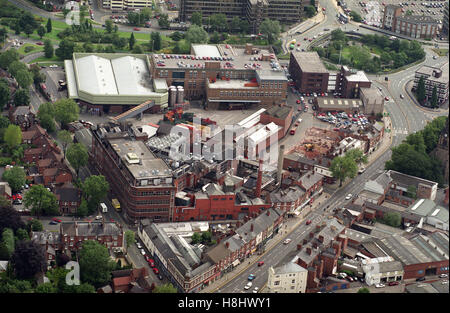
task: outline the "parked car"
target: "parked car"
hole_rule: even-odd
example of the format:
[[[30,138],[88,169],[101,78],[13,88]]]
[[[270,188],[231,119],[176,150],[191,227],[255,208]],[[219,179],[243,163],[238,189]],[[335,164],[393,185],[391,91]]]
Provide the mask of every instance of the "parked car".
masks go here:
[[[255,287],[252,292],[254,293],[258,293],[259,288],[257,287]]]
[[[346,200],[350,200],[352,198],[352,194],[348,194],[345,198]]]
[[[136,245],[138,249],[142,249],[143,248],[141,244],[138,242],[137,241]]]
[[[152,259],[148,259],[147,261],[150,267],[154,268],[155,266],[154,260]]]
[[[385,101],[389,101],[389,97],[386,96],[385,99]]]
[[[163,280],[163,276],[160,274],[157,275],[157,276],[159,280]]]
[[[141,254],[144,256],[146,255],[146,253],[144,249],[140,249]]]
[[[386,286],[384,284],[380,283],[381,284],[376,284],[375,287],[378,288],[383,288]]]
[[[154,274],[158,275],[159,274],[159,270],[155,267],[153,269]]]
[[[441,274],[440,273],[439,278],[446,278],[449,276],[446,274]]]
[[[264,261],[260,261],[256,264],[258,264],[258,268],[259,267],[263,265],[264,265]]]
[[[400,98],[403,99],[404,99],[404,95],[402,94],[400,94]]]
[[[292,239],[288,238],[284,240],[283,244],[287,245],[288,244],[292,241],[290,240]]]
[[[426,279],[423,275],[423,277],[420,277],[415,280],[417,281],[424,281]]]
[[[140,28],[136,27],[134,27],[133,30],[138,31],[140,31]]]
[[[58,223],[52,220],[52,222],[51,220],[49,224],[52,225],[57,225]]]
[[[394,286],[399,285],[399,282],[397,281],[391,281],[393,282],[389,282],[388,285],[390,286]]]
[[[311,220],[307,220],[306,223],[306,225],[309,225],[313,222]]]
[[[52,218],[52,220],[58,223],[61,223],[63,221],[61,219],[57,218]]]
[[[45,44],[42,42],[37,42],[36,44],[41,46]]]

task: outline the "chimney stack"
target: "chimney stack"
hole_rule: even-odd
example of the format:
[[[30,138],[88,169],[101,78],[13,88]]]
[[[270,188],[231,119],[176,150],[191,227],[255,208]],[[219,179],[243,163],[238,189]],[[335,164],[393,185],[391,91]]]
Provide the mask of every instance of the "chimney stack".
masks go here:
[[[322,244],[324,242],[324,238],[323,235],[319,235],[318,239]]]
[[[229,248],[229,242],[226,242],[225,244],[226,248]]]
[[[309,237],[312,238],[314,237],[314,233],[312,232],[310,232]]]
[[[280,145],[278,159],[278,166],[277,179],[277,183],[281,184],[282,176],[283,165],[284,155],[285,146],[284,145]]]
[[[262,171],[263,161],[261,158],[259,161],[258,175],[257,178],[255,194],[255,197],[259,198],[261,196],[262,180]]]
[[[309,246],[306,250],[306,253],[309,255],[311,255],[311,249]]]
[[[252,233],[254,229],[254,225],[252,222],[250,229],[250,230]]]
[[[297,244],[297,250],[300,251],[302,247],[302,244]]]

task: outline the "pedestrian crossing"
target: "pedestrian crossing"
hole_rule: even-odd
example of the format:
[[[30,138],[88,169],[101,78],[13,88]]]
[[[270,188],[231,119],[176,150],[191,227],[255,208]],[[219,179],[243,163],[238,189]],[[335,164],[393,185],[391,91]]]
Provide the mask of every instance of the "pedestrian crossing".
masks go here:
[[[408,133],[408,132],[406,128],[402,129],[395,129],[394,127],[393,132],[393,134],[394,136],[399,134],[403,134],[407,135]]]

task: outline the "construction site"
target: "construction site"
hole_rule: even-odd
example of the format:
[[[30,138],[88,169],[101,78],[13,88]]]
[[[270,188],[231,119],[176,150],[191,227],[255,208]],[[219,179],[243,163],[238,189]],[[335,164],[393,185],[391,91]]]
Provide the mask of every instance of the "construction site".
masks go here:
[[[306,130],[303,137],[298,145],[292,146],[288,149],[287,153],[297,152],[303,155],[309,159],[314,159],[318,157],[330,157],[341,140],[341,136],[337,132],[330,130],[313,127]]]

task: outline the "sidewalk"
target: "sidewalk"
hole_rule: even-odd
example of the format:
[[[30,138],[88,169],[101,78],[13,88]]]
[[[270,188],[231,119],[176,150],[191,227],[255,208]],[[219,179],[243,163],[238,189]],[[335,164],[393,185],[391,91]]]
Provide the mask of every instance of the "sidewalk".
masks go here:
[[[265,250],[262,255],[254,254],[247,259],[242,263],[237,266],[234,270],[224,275],[205,288],[198,292],[200,293],[211,293],[220,291],[220,288],[240,275],[252,265],[258,261],[262,256],[270,251],[273,247],[277,245],[289,235],[299,224],[305,220],[306,218],[294,217],[292,218],[285,218],[278,234],[274,234],[274,237],[267,242]],[[311,210],[312,211],[327,199],[330,195],[324,192],[313,202]]]

